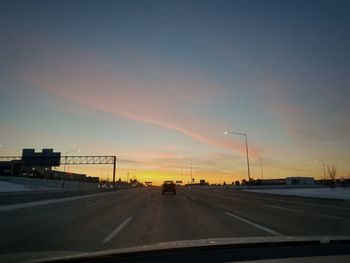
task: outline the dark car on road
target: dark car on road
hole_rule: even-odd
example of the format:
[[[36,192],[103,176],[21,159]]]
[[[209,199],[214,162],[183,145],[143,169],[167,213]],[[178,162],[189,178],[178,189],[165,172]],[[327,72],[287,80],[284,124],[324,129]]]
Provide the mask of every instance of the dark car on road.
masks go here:
[[[172,181],[165,181],[163,184],[162,194],[164,195],[165,193],[170,192],[174,194],[174,195],[176,194],[176,190],[175,183]]]

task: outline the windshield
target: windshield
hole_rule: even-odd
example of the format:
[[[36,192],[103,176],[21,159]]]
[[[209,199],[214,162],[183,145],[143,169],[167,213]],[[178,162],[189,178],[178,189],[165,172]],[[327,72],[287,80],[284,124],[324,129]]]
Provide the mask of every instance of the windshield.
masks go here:
[[[133,1],[24,1],[2,0],[0,7],[0,261],[23,261],[30,259],[150,245],[162,242],[228,238],[257,238],[311,236],[350,236],[350,103],[350,35],[349,2],[345,1]]]

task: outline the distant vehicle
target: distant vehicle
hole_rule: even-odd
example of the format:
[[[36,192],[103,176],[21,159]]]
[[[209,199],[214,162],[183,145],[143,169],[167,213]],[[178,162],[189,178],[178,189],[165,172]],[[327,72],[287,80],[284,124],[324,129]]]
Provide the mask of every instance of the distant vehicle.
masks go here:
[[[172,181],[164,181],[163,186],[162,193],[163,195],[168,192],[170,192],[174,194],[174,195],[176,194],[176,190],[175,183]]]
[[[103,189],[107,188],[107,185],[105,184],[100,184],[99,183],[98,188]]]
[[[115,188],[113,186],[113,184],[109,184],[103,183],[101,184],[99,184],[98,187],[99,189],[103,190]]]

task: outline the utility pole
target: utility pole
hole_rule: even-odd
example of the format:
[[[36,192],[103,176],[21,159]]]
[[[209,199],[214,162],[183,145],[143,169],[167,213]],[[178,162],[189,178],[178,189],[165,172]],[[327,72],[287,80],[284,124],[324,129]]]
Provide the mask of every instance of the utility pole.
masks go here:
[[[113,187],[115,187],[115,181],[116,167],[116,156],[114,156],[113,159]]]
[[[263,181],[263,168],[262,159],[260,156],[260,162],[261,174],[261,178]]]
[[[181,180],[183,183],[183,167],[181,165]]]
[[[190,158],[190,183],[192,186],[192,161]]]

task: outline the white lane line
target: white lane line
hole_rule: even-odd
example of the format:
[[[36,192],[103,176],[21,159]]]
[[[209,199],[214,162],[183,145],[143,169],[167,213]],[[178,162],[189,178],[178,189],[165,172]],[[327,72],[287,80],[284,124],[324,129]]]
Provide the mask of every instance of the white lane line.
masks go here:
[[[109,192],[107,193],[100,193],[88,195],[69,197],[61,198],[46,200],[30,202],[17,204],[11,205],[0,206],[0,212],[3,212],[15,210],[24,208],[33,207],[44,205],[59,203],[63,202],[76,200],[88,198],[92,197],[96,197],[106,195],[113,194],[117,192]]]
[[[193,200],[197,200],[198,199],[192,196],[188,196]]]
[[[132,216],[131,216],[128,218],[123,222],[108,235],[103,241],[103,243],[107,243],[108,242],[120,232],[132,219]]]
[[[277,236],[284,236],[283,234],[279,233],[278,232],[271,229],[255,223],[239,216],[233,214],[228,212],[225,212],[225,214],[236,219],[248,224],[264,231],[270,234]]]
[[[283,207],[271,205],[266,205],[269,207],[278,209],[294,212],[299,213],[303,212],[300,210],[294,209]]]
[[[331,219],[340,220],[346,220],[343,218],[334,216],[322,214],[320,214],[320,216]]]
[[[146,202],[150,202],[152,198],[150,197],[148,197],[146,201]]]
[[[87,205],[83,206],[86,208],[90,208],[98,205],[100,204],[96,203],[94,204]]]

